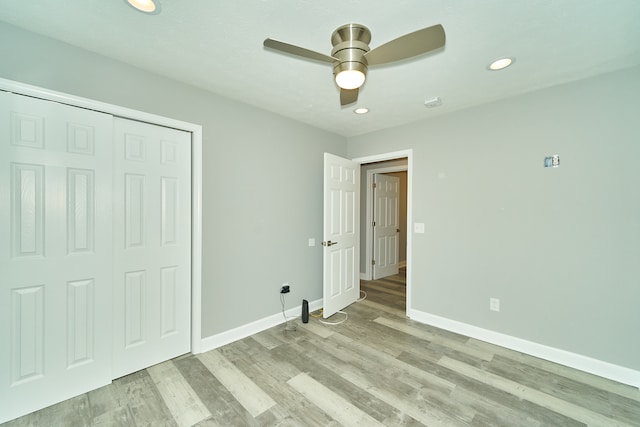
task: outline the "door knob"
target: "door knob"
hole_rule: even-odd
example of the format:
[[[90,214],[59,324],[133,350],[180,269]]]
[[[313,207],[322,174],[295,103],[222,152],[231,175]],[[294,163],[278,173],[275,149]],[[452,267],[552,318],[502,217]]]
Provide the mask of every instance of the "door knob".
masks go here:
[[[333,242],[329,240],[330,241],[322,242],[323,247],[324,246],[331,246],[336,244],[339,242]]]

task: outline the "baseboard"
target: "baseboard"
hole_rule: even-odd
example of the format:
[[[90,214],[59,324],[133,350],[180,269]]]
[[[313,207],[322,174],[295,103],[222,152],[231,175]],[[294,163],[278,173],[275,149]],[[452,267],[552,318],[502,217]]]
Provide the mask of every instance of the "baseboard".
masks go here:
[[[278,313],[235,328],[215,335],[203,338],[200,344],[199,352],[206,352],[263,331],[277,325],[284,323],[284,318],[282,312]],[[287,318],[299,317],[301,314],[301,304],[284,312]],[[309,303],[309,311],[315,311],[322,308],[322,298]]]
[[[403,268],[406,267],[407,263],[406,259],[405,261],[401,261],[399,264],[399,268]]]
[[[615,381],[635,387],[640,388],[640,371],[620,366],[563,350],[547,346],[464,323],[416,310],[409,310],[409,317],[413,320],[473,338],[543,359]]]
[[[360,280],[369,280],[369,278],[367,277],[369,277],[367,273],[365,273],[361,272],[360,275]]]

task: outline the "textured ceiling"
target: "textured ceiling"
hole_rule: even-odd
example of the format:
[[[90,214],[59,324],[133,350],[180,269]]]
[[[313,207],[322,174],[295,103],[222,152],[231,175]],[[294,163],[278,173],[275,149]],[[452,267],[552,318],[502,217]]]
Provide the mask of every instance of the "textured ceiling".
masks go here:
[[[0,0],[0,20],[198,87],[234,99],[346,136],[351,136],[400,125],[534,90],[640,64],[640,0],[272,0],[161,0],[161,14],[147,16],[134,10],[122,0]],[[372,33],[372,48],[407,33],[439,23],[445,27],[447,39],[444,49],[391,65],[371,68],[356,105],[370,108],[370,114],[358,116],[353,113],[354,106],[341,108],[330,65],[296,58],[264,49],[262,43],[267,36],[328,54],[331,50],[330,35],[336,27],[351,22],[367,25]],[[515,56],[516,63],[503,71],[489,72],[486,67],[492,60],[504,56]],[[425,108],[424,100],[439,96],[444,104],[438,108]]]

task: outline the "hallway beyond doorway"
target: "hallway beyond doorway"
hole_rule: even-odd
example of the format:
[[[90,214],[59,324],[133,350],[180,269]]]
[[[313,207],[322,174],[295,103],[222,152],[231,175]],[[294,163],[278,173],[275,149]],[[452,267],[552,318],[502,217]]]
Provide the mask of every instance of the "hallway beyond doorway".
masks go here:
[[[406,267],[400,267],[398,274],[389,276],[376,280],[367,281],[360,279],[360,288],[367,293],[366,299],[373,302],[396,309],[406,311]]]

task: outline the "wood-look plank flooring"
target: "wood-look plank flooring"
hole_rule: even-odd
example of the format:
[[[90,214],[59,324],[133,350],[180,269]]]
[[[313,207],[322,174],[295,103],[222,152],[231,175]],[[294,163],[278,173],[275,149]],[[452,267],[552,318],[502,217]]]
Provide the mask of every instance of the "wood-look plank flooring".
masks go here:
[[[347,308],[348,320],[338,325],[323,325],[318,317],[311,317],[308,325],[298,322],[297,331],[285,331],[282,325],[204,354],[183,356],[116,380],[112,384],[10,422],[6,426],[411,426],[640,426],[640,393],[638,389],[412,321],[405,317],[405,277],[402,269],[400,274],[379,280],[361,282],[367,298]],[[337,322],[344,316],[336,313],[329,321]]]

